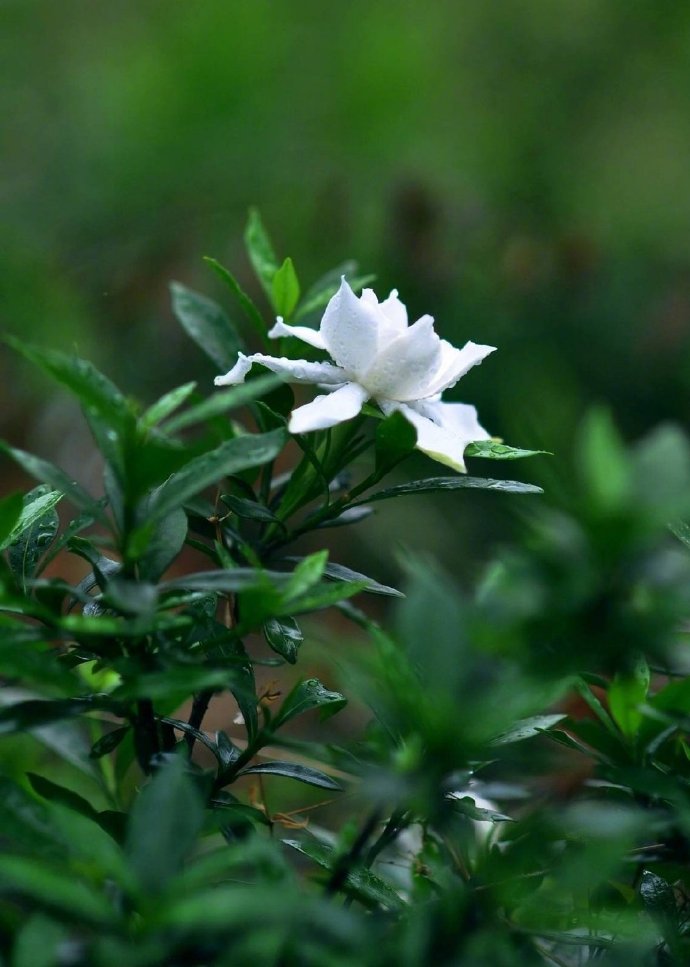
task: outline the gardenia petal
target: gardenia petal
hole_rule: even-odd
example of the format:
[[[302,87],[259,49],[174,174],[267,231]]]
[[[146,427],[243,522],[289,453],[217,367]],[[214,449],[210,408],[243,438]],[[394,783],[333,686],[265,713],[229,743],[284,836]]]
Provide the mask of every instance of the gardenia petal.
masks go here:
[[[461,472],[466,472],[464,461],[464,450],[469,443],[477,440],[488,439],[489,435],[478,422],[476,408],[463,404],[446,404],[439,402],[425,402],[421,401],[408,404],[391,401],[382,401],[380,405],[384,413],[388,414],[396,410],[402,413],[417,430],[417,448],[439,462]]]
[[[445,340],[440,340],[441,346],[441,359],[439,368],[435,374],[430,378],[425,391],[420,397],[427,398],[434,396],[453,386],[474,366],[480,363],[490,354],[495,351],[496,347],[482,345],[469,341],[460,351]]]
[[[441,341],[433,329],[433,318],[427,315],[421,318],[387,346],[373,361],[370,367],[361,379],[370,391],[372,396],[402,401],[415,400],[431,395],[427,390],[429,374],[437,371],[441,363]]]
[[[358,376],[365,371],[378,352],[378,308],[374,308],[367,300],[357,298],[343,276],[340,288],[327,305],[320,327],[320,333],[328,351],[338,365],[344,368],[351,376]]]
[[[354,382],[350,382],[328,394],[317,396],[313,401],[294,410],[290,418],[289,429],[291,433],[302,433],[325,429],[353,418],[359,413],[369,394],[366,389]]]
[[[284,323],[282,318],[278,317],[276,323],[268,333],[269,338],[274,339],[286,336],[297,338],[318,349],[326,350],[327,348],[323,337],[320,332],[309,327],[305,326],[291,326]]]
[[[445,403],[438,401],[418,401],[410,404],[411,408],[422,416],[430,420],[447,432],[454,436],[466,447],[469,443],[491,439],[490,434],[479,424],[476,406],[460,403]]]
[[[371,307],[383,317],[381,321],[385,321],[385,327],[387,335],[392,336],[402,334],[408,325],[408,317],[406,307],[398,297],[398,291],[394,289],[385,300],[380,303],[373,289],[365,288],[362,293],[360,300]]]
[[[236,365],[226,374],[215,378],[214,382],[216,386],[232,385],[244,382],[245,378],[254,363],[258,363],[275,373],[285,377],[291,382],[321,384],[337,386],[347,381],[347,376],[342,369],[328,362],[310,362],[303,360],[291,360],[283,357],[277,358],[258,353],[247,356],[240,352]]]

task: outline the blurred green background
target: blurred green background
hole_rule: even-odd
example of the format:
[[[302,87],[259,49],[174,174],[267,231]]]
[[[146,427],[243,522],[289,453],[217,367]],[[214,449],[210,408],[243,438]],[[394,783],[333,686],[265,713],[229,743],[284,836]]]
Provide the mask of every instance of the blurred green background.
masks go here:
[[[500,351],[462,381],[454,397],[478,404],[483,425],[515,446],[545,447],[557,454],[550,463],[510,464],[510,475],[543,482],[567,480],[578,419],[592,400],[607,403],[627,436],[637,435],[664,418],[687,424],[690,399],[690,5],[671,0],[572,0],[372,2],[123,0],[115,4],[74,0],[5,0],[0,6],[0,52],[5,78],[0,94],[3,121],[0,304],[3,328],[62,349],[75,345],[132,393],[148,401],[174,383],[196,378],[209,388],[213,372],[182,333],[169,310],[167,281],[175,277],[228,303],[200,257],[211,254],[230,266],[260,302],[241,244],[248,206],[258,205],[282,256],[292,254],[304,285],[346,257],[377,274],[380,293],[395,285],[414,313],[431,312],[445,338],[493,343]],[[505,504],[497,495],[457,496],[400,508],[394,522],[406,540],[456,562],[459,556],[485,556],[478,544],[506,532]],[[72,411],[8,354],[2,354],[2,434],[42,450],[78,452]],[[457,512],[457,540],[449,541],[448,514]],[[475,463],[470,472],[491,475],[497,465]],[[392,532],[390,512],[372,541]]]

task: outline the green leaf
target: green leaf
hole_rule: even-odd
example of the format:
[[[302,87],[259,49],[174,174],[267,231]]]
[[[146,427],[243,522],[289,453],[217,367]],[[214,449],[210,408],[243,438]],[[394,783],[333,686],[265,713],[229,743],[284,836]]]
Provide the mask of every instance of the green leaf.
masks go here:
[[[474,821],[478,821],[495,823],[500,822],[513,822],[514,820],[510,817],[501,813],[485,807],[478,807],[475,801],[472,797],[458,793],[448,793],[445,798],[452,803],[454,810],[459,813]]]
[[[136,638],[149,634],[178,631],[189,627],[193,623],[189,616],[170,614],[152,614],[142,615],[135,618],[124,618],[101,614],[78,614],[61,617],[59,627],[68,636],[87,640],[91,638],[95,640],[89,642],[89,646],[95,648],[98,639],[117,637]]]
[[[408,456],[415,448],[417,440],[417,433],[414,427],[401,413],[396,411],[379,423],[376,428],[375,445],[376,472],[378,476],[382,476]]]
[[[690,525],[682,521],[677,521],[669,525],[669,528],[674,535],[688,548],[690,548]]]
[[[10,537],[11,542],[9,548],[8,559],[12,572],[22,585],[35,574],[40,560],[57,535],[59,527],[59,518],[54,506],[62,499],[62,494],[56,491],[48,491],[47,485],[40,485],[24,497],[24,506],[21,516]]]
[[[19,518],[7,538],[0,543],[0,551],[19,539],[24,532],[38,524],[57,504],[61,500],[63,495],[58,491],[47,491],[46,485],[40,485],[26,495],[23,499],[23,504]]]
[[[221,500],[229,510],[241,518],[264,522],[278,523],[282,525],[273,512],[266,506],[256,501],[232,495],[221,495]]]
[[[630,460],[622,440],[608,411],[599,408],[590,410],[583,424],[577,449],[578,462],[591,498],[598,506],[607,511],[615,509],[625,504],[631,495],[632,481]]]
[[[297,615],[324,609],[339,603],[344,600],[366,590],[366,582],[339,582],[330,586],[319,585],[297,598],[291,598],[282,605],[287,611],[281,609],[280,614],[290,613]]]
[[[177,557],[185,543],[188,527],[187,515],[181,507],[170,512],[158,522],[150,533],[148,540],[142,554],[138,558],[138,569],[141,579],[151,581],[158,581],[163,574]]]
[[[126,840],[126,850],[133,870],[137,876],[144,894],[159,893],[181,868],[184,859],[194,846],[204,821],[204,806],[200,795],[187,771],[188,765],[182,756],[171,756],[158,770],[139,795],[131,811]]]
[[[158,589],[155,584],[128,578],[116,573],[109,579],[103,595],[104,602],[127,617],[135,617],[141,615],[151,615],[156,609],[158,598]]]
[[[161,586],[165,589],[180,588],[200,591],[232,593],[255,589],[278,587],[284,587],[289,583],[291,575],[284,572],[271,571],[252,568],[234,568],[230,569],[202,572],[182,576],[166,582]]]
[[[103,735],[92,747],[89,758],[98,759],[114,751],[124,739],[130,731],[130,726],[123,726],[111,730]]]
[[[297,780],[306,784],[326,789],[339,791],[343,788],[328,775],[318,770],[291,762],[283,761],[270,761],[241,770],[237,775],[239,776],[261,774],[285,777]]]
[[[319,582],[324,573],[328,557],[328,550],[320,550],[300,560],[291,575],[284,589],[284,598],[289,599],[299,597]]]
[[[277,314],[285,319],[290,318],[299,300],[300,292],[300,286],[292,260],[288,257],[274,274],[271,285],[272,304]]]
[[[543,494],[543,489],[537,486],[516,481],[464,476],[451,477],[427,478],[402,484],[376,492],[359,501],[354,502],[351,506],[358,506],[362,504],[412,494],[429,493],[461,489],[478,489],[519,494]]]
[[[218,731],[216,734],[216,747],[217,753],[221,766],[224,770],[233,766],[241,754],[240,750],[233,743],[224,731]],[[266,819],[263,813],[261,815]]]
[[[324,570],[324,575],[332,580],[362,583],[364,591],[385,596],[404,597],[403,593],[394,588],[380,583],[367,576],[342,565],[332,562],[328,562]]]
[[[251,322],[258,334],[265,340],[266,337],[267,327],[261,314],[252,301],[243,290],[234,276],[215,259],[208,257],[204,257],[204,260],[228,286],[240,304],[246,315]]]
[[[276,728],[299,715],[316,708],[321,709],[320,716],[321,722],[334,715],[346,706],[347,701],[343,695],[337,692],[328,690],[318,679],[309,679],[302,682],[298,682],[285,699],[275,717],[273,724]]]
[[[273,278],[278,270],[278,261],[271,242],[265,229],[258,211],[252,207],[249,213],[249,217],[244,237],[248,255],[253,268],[259,280],[267,295],[271,298]]]
[[[376,276],[371,274],[358,276],[356,274],[358,266],[355,261],[349,260],[326,273],[308,289],[294,318],[298,319],[325,306],[335,294],[340,286],[342,277],[345,276],[351,288],[356,292],[371,282],[375,280]]]
[[[521,459],[537,455],[552,455],[549,451],[541,450],[534,450],[515,448],[493,440],[485,440],[471,443],[465,448],[465,456],[497,460],[510,460]]]
[[[24,503],[24,499],[21,493],[17,492],[6,497],[0,501],[0,550],[6,548],[11,541],[11,536],[16,527],[22,513]]]
[[[166,393],[147,409],[140,418],[139,425],[143,430],[148,431],[165,419],[187,399],[194,391],[196,387],[196,382],[189,382]]]
[[[27,777],[33,789],[38,795],[52,803],[60,804],[75,812],[97,822],[98,813],[86,799],[73,791],[33,772],[27,772]]]
[[[79,925],[85,923],[100,926],[108,926],[118,921],[118,917],[104,894],[96,890],[92,886],[65,874],[64,869],[57,869],[39,860],[5,854],[0,856],[0,894],[23,896],[42,907],[59,912]]]
[[[516,725],[495,738],[490,744],[494,746],[504,745],[522,741],[537,735],[551,728],[566,717],[566,714],[558,714],[538,715],[520,720]]]
[[[88,361],[74,356],[25,344],[13,337],[6,337],[7,342],[27,359],[37,365],[72,392],[79,400],[86,413],[100,417],[108,425],[122,429],[128,425],[133,425],[133,411],[126,399],[115,385]]]
[[[223,373],[232,368],[242,347],[238,334],[224,311],[217,303],[177,282],[172,282],[170,286],[173,312],[189,336]]]
[[[181,506],[189,499],[195,496],[210,485],[229,475],[264,464],[275,458],[282,448],[286,440],[285,430],[275,430],[265,434],[247,435],[226,441],[212,451],[191,460],[179,471],[171,476],[159,489],[148,507],[146,533],[150,533],[150,524]]]
[[[648,914],[657,925],[673,954],[679,954],[677,948],[680,931],[680,916],[673,887],[662,877],[648,870],[644,870],[642,876],[639,889],[642,902]],[[682,957],[674,956],[672,961],[679,963],[686,959]]]
[[[273,651],[280,655],[291,664],[296,664],[299,648],[303,641],[303,635],[296,621],[291,616],[285,616],[279,620],[275,618],[268,619],[263,626],[263,633],[266,641]]]
[[[60,967],[60,949],[69,944],[69,927],[41,914],[32,914],[21,927],[17,935],[13,948],[12,967]]]
[[[16,731],[32,730],[56,721],[81,715],[86,711],[101,709],[112,710],[115,704],[107,699],[99,699],[94,701],[87,699],[71,699],[39,700],[29,699],[25,701],[15,702],[0,709],[0,734]]]
[[[398,911],[405,905],[393,887],[366,867],[356,867],[348,872],[343,887],[345,892],[355,897],[367,907]],[[307,856],[324,869],[332,871],[338,862],[339,855],[333,848],[314,839],[297,841],[284,839],[282,842],[287,846]]]
[[[166,422],[162,429],[167,433],[175,433],[181,430],[214,418],[231,410],[238,408],[254,401],[283,385],[282,380],[274,374],[269,374],[250,379],[245,383],[222,390],[184,411]]]
[[[211,668],[202,666],[182,665],[136,675],[131,674],[112,694],[115,701],[130,701],[134,699],[146,698],[156,701],[162,700],[180,702],[189,697],[192,693],[208,689],[219,690],[231,687],[239,671],[230,664],[227,668]]]
[[[650,683],[650,672],[649,667],[644,657],[640,655],[635,662],[633,668],[630,673],[618,673],[608,688],[608,699],[609,709],[614,720],[626,737],[632,738],[636,735],[643,720],[643,713],[639,710],[647,696]]]
[[[94,517],[101,519],[105,516],[101,505],[78,484],[60,469],[49,462],[20,449],[14,448],[0,440],[0,450],[12,459],[30,475],[40,482],[45,483],[64,494],[77,508],[93,513]]]
[[[326,519],[317,524],[314,529],[324,529],[336,527],[347,526],[357,523],[375,513],[369,506],[361,505],[362,506],[352,507],[345,510],[336,517],[330,519]]]

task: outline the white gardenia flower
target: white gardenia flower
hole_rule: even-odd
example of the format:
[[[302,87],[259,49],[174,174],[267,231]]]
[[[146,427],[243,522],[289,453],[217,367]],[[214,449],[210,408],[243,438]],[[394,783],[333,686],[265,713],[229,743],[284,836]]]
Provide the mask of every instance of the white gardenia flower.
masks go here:
[[[274,357],[260,353],[248,355],[240,353],[237,363],[228,373],[215,379],[216,386],[242,383],[254,363],[259,364],[293,382],[316,384],[327,392],[293,410],[288,427],[293,434],[322,430],[356,417],[367,400],[373,400],[386,415],[399,410],[417,430],[417,448],[443,464],[464,472],[463,452],[470,442],[489,439],[489,435],[479,424],[475,407],[465,404],[440,402],[442,392],[455,385],[468,370],[489,355],[496,348],[469,342],[460,350],[435,334],[432,316],[425,315],[409,326],[406,309],[395,290],[380,304],[372,289],[365,289],[358,298],[343,277],[340,288],[327,305],[318,331],[305,326],[287,326],[280,317],[268,334],[271,338],[292,336],[328,353],[334,362],[313,362]]]

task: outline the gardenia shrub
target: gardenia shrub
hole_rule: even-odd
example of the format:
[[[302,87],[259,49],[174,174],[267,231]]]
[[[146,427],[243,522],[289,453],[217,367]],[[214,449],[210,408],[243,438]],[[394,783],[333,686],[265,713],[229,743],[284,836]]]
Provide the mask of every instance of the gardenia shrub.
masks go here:
[[[14,348],[76,396],[103,462],[103,494],[94,495],[45,458],[2,444],[3,453],[39,484],[0,502],[0,762],[0,957],[11,967],[171,967],[186,965],[479,965],[684,964],[690,960],[687,914],[690,813],[690,679],[685,638],[689,608],[690,446],[681,430],[665,427],[627,449],[606,412],[592,411],[581,430],[569,500],[555,508],[529,483],[466,474],[465,459],[512,461],[535,454],[489,436],[473,407],[441,396],[494,349],[470,342],[458,350],[438,336],[428,315],[411,324],[397,291],[380,300],[351,266],[333,271],[303,295],[291,259],[279,262],[255,212],[246,231],[248,254],[274,313],[269,324],[227,269],[209,259],[266,350],[249,355],[221,306],[177,283],[172,288],[174,314],[218,369],[220,390],[185,384],[142,408],[85,360],[12,341]],[[476,488],[529,505],[522,541],[490,564],[473,594],[464,594],[429,561],[407,560],[404,593],[329,556],[329,529],[366,523],[384,501],[444,491],[449,513]],[[331,645],[310,655],[322,678],[300,672],[302,643],[317,630]],[[430,476],[411,480],[403,468],[415,449],[429,457]],[[70,555],[83,559],[86,576],[76,584],[60,576]],[[287,381],[318,386],[317,396],[298,406]],[[369,604],[375,594],[394,600],[383,628]],[[298,541],[306,536],[320,549],[305,555]],[[335,723],[349,701],[353,711],[341,729]]]

